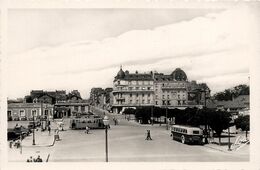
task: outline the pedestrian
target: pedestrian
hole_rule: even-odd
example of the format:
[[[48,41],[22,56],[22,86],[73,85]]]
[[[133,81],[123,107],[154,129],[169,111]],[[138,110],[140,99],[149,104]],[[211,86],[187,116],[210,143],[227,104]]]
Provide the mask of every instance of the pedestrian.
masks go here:
[[[86,130],[85,133],[89,134],[89,128],[90,127],[86,126]]]
[[[30,158],[29,157],[28,162],[33,162],[33,159],[31,155]]]
[[[147,135],[146,140],[152,140],[150,132],[150,130],[147,130]]]
[[[48,128],[49,136],[51,132],[51,128],[49,124]]]
[[[42,158],[40,156],[39,154],[35,162],[42,162]]]

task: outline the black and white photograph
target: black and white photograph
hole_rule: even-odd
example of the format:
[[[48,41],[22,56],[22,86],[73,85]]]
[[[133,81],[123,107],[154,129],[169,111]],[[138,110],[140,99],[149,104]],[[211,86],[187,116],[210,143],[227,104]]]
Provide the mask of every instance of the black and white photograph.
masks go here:
[[[255,75],[251,74],[252,60],[257,57],[257,36],[259,32],[259,4],[235,3],[203,5],[169,8],[18,8],[7,9],[7,36],[6,63],[4,80],[7,106],[2,114],[6,114],[6,134],[7,161],[13,163],[28,163],[98,162],[102,163],[121,162],[217,162],[249,163],[251,159],[253,136],[258,131],[252,131],[252,119],[251,82]]]

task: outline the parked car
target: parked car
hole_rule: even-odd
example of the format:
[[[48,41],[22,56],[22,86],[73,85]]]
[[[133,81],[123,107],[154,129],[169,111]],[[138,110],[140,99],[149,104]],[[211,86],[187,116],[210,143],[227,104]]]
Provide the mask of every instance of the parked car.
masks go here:
[[[15,117],[14,116],[13,121],[19,121],[20,120],[19,117]]]
[[[34,129],[37,127],[35,125],[34,127],[34,122],[29,122],[28,129],[31,129],[29,130]]]
[[[23,138],[29,135],[31,132],[30,130],[22,126],[17,127],[8,129],[7,134],[8,141],[9,140],[15,140],[21,137]]]
[[[22,121],[26,121],[28,119],[25,117],[21,117],[20,120]]]
[[[15,140],[19,138],[21,136],[16,133],[15,132],[13,129],[8,129],[7,134],[7,139],[10,140]]]

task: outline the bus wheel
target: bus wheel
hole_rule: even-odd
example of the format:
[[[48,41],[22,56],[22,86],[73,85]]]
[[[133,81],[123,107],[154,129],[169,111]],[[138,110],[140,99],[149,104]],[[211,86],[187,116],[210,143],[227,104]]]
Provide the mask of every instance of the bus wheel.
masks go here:
[[[185,138],[182,134],[181,139],[181,141],[184,145],[185,143]]]

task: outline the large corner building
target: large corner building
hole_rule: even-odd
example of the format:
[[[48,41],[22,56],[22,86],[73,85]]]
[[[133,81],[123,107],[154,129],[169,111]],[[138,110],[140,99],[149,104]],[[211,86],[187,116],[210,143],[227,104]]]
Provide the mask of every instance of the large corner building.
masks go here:
[[[147,73],[138,73],[138,70],[134,73],[129,73],[129,70],[123,71],[122,66],[119,71],[115,77],[113,83],[113,100],[112,109],[114,113],[121,113],[125,108],[134,107],[150,107],[175,108],[184,109],[187,107],[200,107],[204,106],[206,99],[210,94],[210,90],[205,83],[198,84],[194,81],[189,82],[186,73],[182,69],[178,68],[173,71],[170,75],[166,75],[162,73],[151,72]]]

